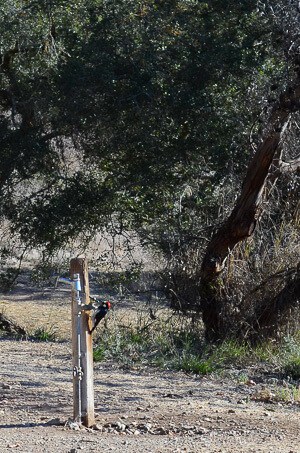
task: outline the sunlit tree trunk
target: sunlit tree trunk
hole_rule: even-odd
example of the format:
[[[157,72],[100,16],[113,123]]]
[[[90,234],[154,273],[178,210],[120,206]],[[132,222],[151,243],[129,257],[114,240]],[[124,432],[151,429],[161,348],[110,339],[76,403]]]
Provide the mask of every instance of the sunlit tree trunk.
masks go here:
[[[263,139],[249,165],[240,195],[237,200],[234,208],[229,217],[212,238],[206,250],[201,269],[201,308],[208,338],[215,339],[221,338],[225,333],[221,314],[222,298],[217,282],[218,277],[225,267],[228,256],[238,243],[246,239],[252,235],[262,211],[262,207],[265,196],[266,183],[271,172],[272,164],[280,154],[282,139],[292,113],[300,108],[300,80],[298,79],[294,86],[282,93],[277,104],[273,107]]]

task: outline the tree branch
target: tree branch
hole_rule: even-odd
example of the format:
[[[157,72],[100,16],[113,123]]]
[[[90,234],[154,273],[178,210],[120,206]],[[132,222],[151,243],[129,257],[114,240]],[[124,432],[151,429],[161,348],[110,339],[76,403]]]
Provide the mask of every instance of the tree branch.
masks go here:
[[[284,174],[291,173],[300,172],[300,156],[297,158],[287,162],[280,162],[280,164],[278,170],[279,174]]]
[[[270,181],[273,187],[279,177],[283,175],[286,175],[298,172],[300,172],[300,156],[293,160],[287,162],[283,162],[280,155],[279,159],[274,159],[273,164],[274,169],[269,171],[271,172],[270,173],[268,177],[268,181]]]
[[[279,159],[283,135],[288,125],[291,113],[300,110],[300,79],[297,78],[294,85],[281,94],[279,99],[272,109],[263,141],[259,146],[248,167],[248,170],[243,184],[241,193],[232,212],[227,220],[221,227],[213,237],[208,246],[203,260],[201,272],[201,279],[203,284],[211,282],[221,273],[225,266],[227,258],[229,254],[239,242],[252,235],[254,231],[262,210],[262,205],[265,187],[271,171],[275,159]],[[298,164],[293,160],[292,168]],[[284,167],[282,168],[289,168],[289,165]]]

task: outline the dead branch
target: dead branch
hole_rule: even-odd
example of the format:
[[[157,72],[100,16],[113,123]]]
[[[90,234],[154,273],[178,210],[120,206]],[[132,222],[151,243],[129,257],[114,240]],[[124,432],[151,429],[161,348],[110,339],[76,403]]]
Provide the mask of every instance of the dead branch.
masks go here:
[[[11,334],[15,334],[19,335],[26,336],[26,331],[20,326],[8,318],[2,313],[0,313],[0,330],[4,331],[7,333]]]

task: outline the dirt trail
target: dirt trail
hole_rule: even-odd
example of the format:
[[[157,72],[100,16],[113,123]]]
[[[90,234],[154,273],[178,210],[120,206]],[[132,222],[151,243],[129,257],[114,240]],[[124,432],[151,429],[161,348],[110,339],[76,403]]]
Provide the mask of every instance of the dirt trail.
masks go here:
[[[72,414],[72,393],[71,348],[69,337],[70,320],[68,290],[50,291],[28,290],[24,287],[9,295],[1,297],[0,310],[5,308],[5,313],[28,328],[54,325],[66,340],[60,344],[0,339],[0,415],[0,453],[13,451],[27,453],[53,452],[57,453],[102,452],[142,453],[151,452],[171,453],[196,452],[239,452],[298,453],[300,433],[299,406],[255,401],[251,397],[269,384],[262,381],[252,386],[241,384],[236,380],[190,376],[175,371],[160,371],[148,368],[125,370],[113,363],[95,364],[95,405],[98,430],[74,430],[63,425]]]
[[[61,422],[66,422],[72,412],[72,397],[70,343],[39,343],[2,340],[0,345],[1,378],[0,393],[1,409],[0,452],[17,451],[24,453],[54,452],[61,453],[80,451],[153,452],[299,452],[300,421],[298,407],[258,403],[249,399],[253,390],[244,385],[238,385],[233,382],[187,376],[176,372],[160,372],[151,370],[137,371],[125,371],[111,364],[95,365],[95,403],[97,424],[103,426],[106,432],[81,430],[77,432],[63,426],[51,426],[51,420],[59,418]],[[133,434],[118,432],[117,423],[126,425]]]

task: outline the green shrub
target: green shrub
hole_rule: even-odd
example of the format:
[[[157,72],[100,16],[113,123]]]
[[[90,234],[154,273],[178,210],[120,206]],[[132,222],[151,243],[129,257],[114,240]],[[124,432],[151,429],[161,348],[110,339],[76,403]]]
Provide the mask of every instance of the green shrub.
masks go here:
[[[106,357],[104,348],[100,345],[96,347],[93,352],[93,357],[95,362],[100,362],[104,360],[105,360]]]
[[[31,338],[38,341],[53,342],[57,340],[57,338],[56,334],[52,329],[48,330],[44,327],[40,327],[36,329],[31,336]]]
[[[195,356],[190,355],[182,357],[178,362],[178,366],[177,369],[190,373],[196,374],[203,375],[209,374],[213,372],[215,368],[212,363],[209,359],[205,360],[200,357],[201,356]]]
[[[216,364],[220,365],[236,364],[241,363],[246,361],[249,356],[250,350],[248,345],[237,341],[229,340],[225,340],[213,350],[211,360]]]
[[[283,369],[285,374],[289,376],[293,379],[300,379],[300,356],[295,356],[297,357],[292,358],[285,364]]]
[[[185,316],[174,314],[168,318],[158,312],[157,320],[153,322],[147,322],[147,316],[144,312],[128,325],[120,325],[112,320],[109,321],[108,328],[103,329],[95,342],[94,361],[113,360],[127,366],[153,366],[165,369],[174,369],[196,374],[208,374],[214,372],[218,373],[236,367],[246,367],[254,364],[295,379],[300,379],[300,335],[286,337],[280,342],[267,341],[254,347],[246,343],[235,340],[227,340],[217,345],[205,344],[202,324],[197,324],[189,318]]]

